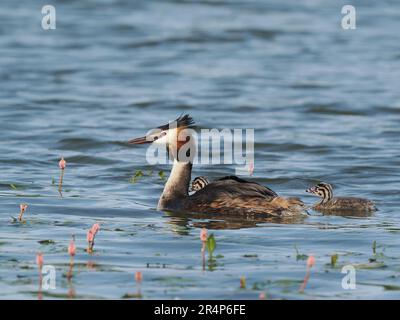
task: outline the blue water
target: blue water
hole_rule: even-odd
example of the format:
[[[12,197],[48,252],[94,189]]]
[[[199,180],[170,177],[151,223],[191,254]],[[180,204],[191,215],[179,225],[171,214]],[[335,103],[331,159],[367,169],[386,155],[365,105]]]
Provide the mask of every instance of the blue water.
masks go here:
[[[270,299],[396,299],[400,297],[399,201],[400,189],[400,126],[400,40],[399,36],[400,4],[395,1],[352,1],[357,11],[357,30],[342,30],[341,23],[343,1],[310,0],[299,3],[291,1],[112,1],[50,1],[56,8],[57,30],[42,30],[41,25],[43,1],[1,1],[0,9],[0,298],[38,299],[38,277],[35,255],[43,251],[45,263],[56,268],[56,290],[43,290],[43,298],[137,298],[139,289],[142,298],[257,299],[262,291]],[[192,114],[199,128],[255,128],[255,180],[282,194],[301,197],[308,205],[317,200],[303,191],[320,180],[332,183],[336,194],[369,198],[377,203],[380,211],[370,216],[325,216],[311,210],[311,216],[286,223],[272,221],[165,213],[155,210],[164,183],[157,172],[169,173],[169,165],[150,166],[146,161],[145,148],[128,146],[124,142],[176,117],[183,112]],[[206,270],[202,272],[199,233],[202,226],[217,237],[216,262],[206,264]],[[195,165],[193,176],[203,175],[212,179],[234,173],[235,165]],[[356,268],[356,290],[342,289],[342,267],[349,264]],[[101,224],[93,255],[86,253],[86,232],[95,221]],[[65,277],[69,266],[67,247],[72,234],[76,236],[77,252],[72,280]],[[297,292],[305,274],[305,255],[315,255],[316,263],[304,293]],[[67,161],[63,197],[57,193],[58,161],[62,155]],[[24,224],[10,222],[22,202],[29,203]],[[133,184],[129,179],[140,169],[146,174]],[[135,283],[135,271],[144,273],[140,289]],[[336,266],[330,266],[332,254],[339,254]],[[246,277],[247,289],[241,289],[239,278]],[[48,244],[39,244],[43,240],[53,240]]]

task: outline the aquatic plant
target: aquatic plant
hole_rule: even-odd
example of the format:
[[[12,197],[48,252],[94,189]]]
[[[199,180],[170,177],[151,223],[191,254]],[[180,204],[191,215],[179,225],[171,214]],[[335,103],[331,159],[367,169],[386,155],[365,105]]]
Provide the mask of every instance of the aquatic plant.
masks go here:
[[[28,207],[28,205],[24,203],[23,203],[21,204],[20,205],[20,212],[18,217],[18,221],[21,222],[22,220],[23,215]]]
[[[206,242],[206,246],[211,260],[214,250],[215,252],[216,246],[216,241],[213,233],[207,238]]]
[[[249,175],[252,176],[254,172],[254,164],[252,161],[249,165],[249,170],[248,168],[249,172]]]
[[[159,177],[161,180],[165,180],[165,175],[164,171],[160,170],[158,173]]]
[[[39,270],[41,270],[43,266],[44,261],[43,254],[40,252],[38,252],[36,256],[36,263],[38,266]]]
[[[136,272],[135,273],[135,279],[136,283],[140,284],[142,282],[143,278],[142,272],[138,271]]]
[[[71,257],[75,256],[76,252],[75,240],[75,236],[73,235],[72,234],[72,238],[68,247],[68,252]]]
[[[315,264],[315,257],[312,255],[310,255],[307,260],[306,274],[304,279],[303,282],[300,287],[299,292],[304,292],[304,290],[310,277],[310,273],[311,269]]]
[[[240,277],[240,287],[241,289],[245,289],[246,287],[246,280],[245,276],[241,276],[243,277]]]
[[[299,260],[305,260],[309,257],[307,256],[309,255],[301,254],[297,247],[297,245],[294,245],[294,246],[296,253],[296,258],[297,262]]]
[[[135,183],[143,176],[145,175],[143,174],[142,170],[136,170],[134,175],[130,178],[129,182],[131,183]]]
[[[331,266],[333,267],[335,266],[338,259],[338,254],[333,254],[331,257]]]
[[[44,255],[40,252],[38,252],[36,256],[36,263],[38,266],[39,273],[38,290],[38,300],[42,300],[42,269],[44,261],[43,256]]]
[[[203,271],[205,268],[205,254],[206,244],[208,236],[207,229],[203,228],[202,228],[200,232],[200,239],[202,243],[201,254],[202,252],[202,263]]]
[[[76,236],[72,235],[72,238],[69,244],[68,249],[68,253],[70,256],[70,263],[69,270],[67,276],[68,280],[69,279],[72,277],[74,261],[74,257],[76,253],[75,237]]]
[[[62,188],[64,173],[66,166],[66,162],[63,157],[62,157],[60,161],[59,162],[59,167],[61,171],[60,172],[60,176],[58,190],[61,196],[62,196]]]
[[[92,253],[93,251],[95,237],[100,228],[100,225],[97,223],[96,223],[90,228],[87,233],[87,237],[88,245],[87,252]]]
[[[18,190],[17,186],[14,184],[10,184],[10,187],[15,190]]]

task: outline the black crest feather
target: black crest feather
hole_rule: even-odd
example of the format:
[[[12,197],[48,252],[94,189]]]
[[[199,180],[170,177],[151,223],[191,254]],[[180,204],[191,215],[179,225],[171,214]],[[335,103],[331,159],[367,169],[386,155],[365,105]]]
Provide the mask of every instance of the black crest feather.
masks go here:
[[[174,128],[175,126],[178,128],[184,127],[188,127],[194,124],[195,123],[193,119],[189,114],[185,114],[178,117],[177,119],[166,124],[158,127],[159,129],[163,130],[167,130],[170,128]]]

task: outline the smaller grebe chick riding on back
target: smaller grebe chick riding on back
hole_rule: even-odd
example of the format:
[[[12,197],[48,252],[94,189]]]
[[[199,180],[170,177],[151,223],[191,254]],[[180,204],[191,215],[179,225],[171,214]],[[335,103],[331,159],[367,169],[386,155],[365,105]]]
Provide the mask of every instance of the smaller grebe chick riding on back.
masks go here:
[[[319,211],[343,211],[372,212],[377,210],[373,202],[367,199],[352,197],[333,197],[333,190],[331,185],[325,182],[321,182],[313,187],[306,190],[306,192],[313,194],[317,196],[321,197],[321,201],[313,205],[312,209]]]
[[[190,191],[194,192],[198,191],[202,189],[211,182],[207,179],[207,178],[203,176],[199,176],[199,177],[194,178],[191,184],[191,186]]]

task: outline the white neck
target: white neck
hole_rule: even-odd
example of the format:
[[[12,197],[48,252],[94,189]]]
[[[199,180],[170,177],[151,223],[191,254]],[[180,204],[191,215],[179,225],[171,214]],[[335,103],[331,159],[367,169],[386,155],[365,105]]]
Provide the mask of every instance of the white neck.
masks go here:
[[[160,209],[173,208],[177,206],[182,198],[188,197],[188,190],[191,177],[192,164],[189,162],[181,162],[174,159],[173,167],[171,171],[170,175],[166,183],[162,194],[159,200],[158,206]]]

